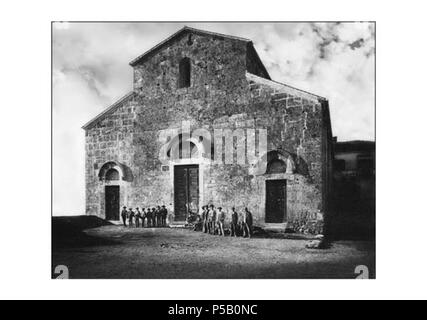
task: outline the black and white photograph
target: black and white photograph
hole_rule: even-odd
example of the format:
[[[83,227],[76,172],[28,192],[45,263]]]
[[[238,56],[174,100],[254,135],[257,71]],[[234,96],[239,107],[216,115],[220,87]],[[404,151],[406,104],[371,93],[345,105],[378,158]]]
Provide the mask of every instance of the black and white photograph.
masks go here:
[[[53,197],[52,220],[52,278],[95,279],[376,279],[375,241],[376,237],[375,192],[375,22],[196,22],[70,22],[52,21],[52,139]]]
[[[422,2],[310,0],[289,1],[271,0],[164,1],[50,0],[38,2],[24,0],[5,3],[0,11],[2,114],[1,192],[3,220],[0,229],[0,300],[91,300],[88,316],[101,316],[96,300],[129,302],[139,316],[172,319],[270,319],[288,316],[288,308],[315,318],[325,309],[310,307],[318,301],[363,300],[426,300],[427,275],[425,193],[427,149],[425,143],[427,47],[424,40],[425,20]],[[367,318],[363,303],[352,308],[354,317]],[[80,309],[68,308],[63,311],[72,318]]]

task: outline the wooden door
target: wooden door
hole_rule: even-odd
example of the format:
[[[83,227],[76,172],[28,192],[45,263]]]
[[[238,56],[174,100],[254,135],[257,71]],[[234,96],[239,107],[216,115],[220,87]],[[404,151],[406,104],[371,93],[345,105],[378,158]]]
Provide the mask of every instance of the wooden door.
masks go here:
[[[105,189],[105,204],[106,220],[119,220],[120,202],[120,187],[118,186],[106,186]]]
[[[266,180],[266,204],[265,223],[282,223],[286,221],[286,180]]]
[[[199,203],[199,169],[198,165],[185,165],[181,166],[174,166],[174,205],[175,221],[185,221],[188,215],[189,210],[197,210]]]

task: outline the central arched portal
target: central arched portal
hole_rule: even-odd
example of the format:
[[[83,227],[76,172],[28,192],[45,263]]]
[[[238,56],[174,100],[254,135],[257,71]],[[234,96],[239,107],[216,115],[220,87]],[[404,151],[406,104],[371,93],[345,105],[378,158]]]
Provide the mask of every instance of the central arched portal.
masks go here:
[[[184,222],[190,213],[197,213],[200,205],[203,201],[203,194],[200,189],[200,186],[203,186],[203,175],[204,165],[211,162],[211,140],[198,135],[203,132],[196,132],[191,135],[181,133],[177,135],[170,141],[167,154],[172,171],[173,194],[175,222]]]
[[[185,221],[190,211],[194,213],[197,212],[199,205],[199,165],[174,165],[174,199],[175,217],[175,221]]]

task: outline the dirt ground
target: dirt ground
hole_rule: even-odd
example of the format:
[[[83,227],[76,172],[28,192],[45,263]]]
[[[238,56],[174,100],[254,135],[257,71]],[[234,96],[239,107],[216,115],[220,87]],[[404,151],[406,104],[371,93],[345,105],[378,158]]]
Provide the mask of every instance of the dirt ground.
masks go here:
[[[367,265],[372,278],[375,274],[375,251],[373,242],[343,241],[333,243],[330,249],[318,250],[305,248],[306,240],[275,239],[267,238],[236,238],[215,236],[178,228],[157,228],[131,229],[113,225],[84,230],[79,237],[69,238],[68,243],[53,246],[52,259],[52,268],[58,265],[67,265],[70,278],[99,278],[108,279],[123,278],[127,279],[134,278],[159,279],[164,278],[226,278],[230,279],[253,278],[281,279],[290,278],[355,278],[354,270],[357,265]]]

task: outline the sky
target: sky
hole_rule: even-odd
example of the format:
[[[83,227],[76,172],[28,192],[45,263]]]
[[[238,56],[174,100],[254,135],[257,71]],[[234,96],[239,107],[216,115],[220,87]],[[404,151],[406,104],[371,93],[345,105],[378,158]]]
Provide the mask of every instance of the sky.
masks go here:
[[[84,214],[84,136],[83,125],[132,89],[132,69],[129,62],[186,25],[197,28],[251,39],[272,79],[326,97],[329,101],[333,134],[339,141],[354,140],[375,140],[375,43],[374,24],[368,23],[226,23],[64,23],[53,23],[52,89],[53,94],[53,215],[75,215]]]

